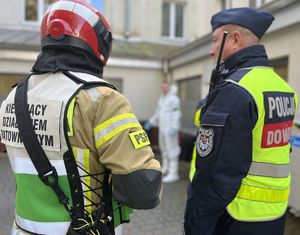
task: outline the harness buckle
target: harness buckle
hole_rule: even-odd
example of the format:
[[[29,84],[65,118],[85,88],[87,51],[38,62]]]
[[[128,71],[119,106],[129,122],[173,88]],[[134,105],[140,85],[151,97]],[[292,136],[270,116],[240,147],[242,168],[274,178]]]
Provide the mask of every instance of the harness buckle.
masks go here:
[[[51,171],[43,175],[39,175],[39,177],[47,186],[51,187],[57,196],[59,200],[59,203],[63,205],[68,212],[70,213],[71,209],[72,209],[68,202],[69,202],[69,200],[68,198],[60,187],[58,183],[58,175],[56,170],[54,166],[52,166],[51,169]]]

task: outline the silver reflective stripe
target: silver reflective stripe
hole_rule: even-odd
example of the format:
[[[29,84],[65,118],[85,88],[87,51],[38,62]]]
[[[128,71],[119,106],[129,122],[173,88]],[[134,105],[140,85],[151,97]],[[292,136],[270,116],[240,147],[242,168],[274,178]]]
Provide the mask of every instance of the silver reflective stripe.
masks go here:
[[[290,165],[288,164],[274,164],[268,163],[252,162],[250,169],[248,173],[249,175],[264,176],[268,177],[281,178],[288,177],[290,172]]]
[[[111,132],[124,125],[129,124],[136,123],[134,124],[139,124],[138,120],[135,118],[126,118],[119,120],[115,122],[114,122],[108,126],[104,129],[100,131],[96,134],[96,139],[97,141],[104,137]]]
[[[93,102],[94,101],[95,102],[100,95],[103,95],[95,88],[90,88],[92,89],[88,89],[87,91],[89,95]]]
[[[48,14],[51,11],[56,11],[60,10],[69,11],[73,12],[85,19],[93,28],[97,22],[98,22],[99,18],[95,12],[87,7],[83,5],[72,2],[64,1],[53,4],[47,11]]]
[[[40,222],[28,220],[21,217],[16,214],[15,217],[16,224],[22,228],[28,231],[40,234],[49,235],[65,235],[67,232],[69,228],[70,224],[71,223],[67,221],[65,222]],[[24,233],[20,232],[22,233],[15,233],[18,234],[26,234],[28,233]]]

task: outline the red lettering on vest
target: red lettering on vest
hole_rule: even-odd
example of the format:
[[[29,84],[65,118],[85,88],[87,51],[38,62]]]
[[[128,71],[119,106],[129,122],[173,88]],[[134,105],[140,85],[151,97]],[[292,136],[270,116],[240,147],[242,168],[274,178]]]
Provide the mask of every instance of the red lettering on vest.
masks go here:
[[[290,136],[291,134],[293,121],[292,120],[284,122],[271,124],[265,124],[263,128],[262,139],[261,148],[267,148],[280,146],[284,146],[288,144],[290,140]]]

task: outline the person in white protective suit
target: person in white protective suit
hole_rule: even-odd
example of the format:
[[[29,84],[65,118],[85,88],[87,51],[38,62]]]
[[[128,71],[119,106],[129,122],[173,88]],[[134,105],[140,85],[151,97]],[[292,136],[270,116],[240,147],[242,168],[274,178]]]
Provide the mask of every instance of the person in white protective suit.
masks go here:
[[[155,114],[151,117],[149,121],[145,123],[144,128],[149,130],[153,126],[158,126],[159,130],[159,146],[162,158],[162,172],[164,176],[162,181],[165,183],[170,183],[179,180],[178,168],[180,149],[178,132],[179,134],[181,114],[180,107],[180,100],[177,94],[177,86],[171,84],[165,81],[162,85],[162,94],[159,99]]]

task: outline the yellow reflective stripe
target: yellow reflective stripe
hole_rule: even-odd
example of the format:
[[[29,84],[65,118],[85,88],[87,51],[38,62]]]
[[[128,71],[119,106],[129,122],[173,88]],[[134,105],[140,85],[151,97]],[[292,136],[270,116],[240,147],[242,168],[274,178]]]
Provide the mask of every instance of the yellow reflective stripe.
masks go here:
[[[116,135],[122,131],[130,128],[136,128],[141,127],[141,125],[136,123],[128,123],[130,124],[126,124],[114,129],[114,131],[112,131],[108,134],[103,137],[96,142],[96,146],[97,148],[102,145],[102,144]]]
[[[285,202],[288,200],[290,188],[284,189],[274,189],[260,188],[252,186],[242,184],[238,193],[237,196],[239,198],[245,199],[253,201],[257,201],[273,203],[281,202]]]
[[[194,124],[196,127],[200,127],[200,117],[201,109],[198,109],[195,114],[194,117]]]
[[[90,189],[91,185],[91,177],[86,175],[88,174],[86,172],[90,173],[90,168],[89,153],[89,149],[82,149],[74,147],[72,147],[73,152],[75,159],[77,163],[81,167],[85,169],[85,171],[84,171],[80,168],[78,168],[79,176],[85,176],[81,178],[81,182],[83,179],[83,182],[81,183],[83,191],[84,191],[84,205],[88,206],[86,208],[86,209],[90,214],[91,212],[92,207],[86,205],[91,205],[91,193]]]
[[[68,109],[67,113],[68,129],[68,136],[73,136],[73,115],[75,103],[75,96],[70,103]]]
[[[129,136],[133,144],[135,149],[139,149],[146,146],[150,145],[150,142],[148,137],[145,131],[143,130],[139,131],[136,131],[129,134]]]
[[[194,176],[196,169],[196,146],[194,146],[192,155],[192,159],[190,164],[190,168],[189,177],[191,183]]]
[[[102,144],[116,135],[122,131],[126,129],[133,128],[141,128],[141,126],[134,114],[130,113],[125,113],[127,114],[122,114],[112,118],[106,121],[98,126],[94,128],[94,132],[96,145],[97,148],[102,145]]]

